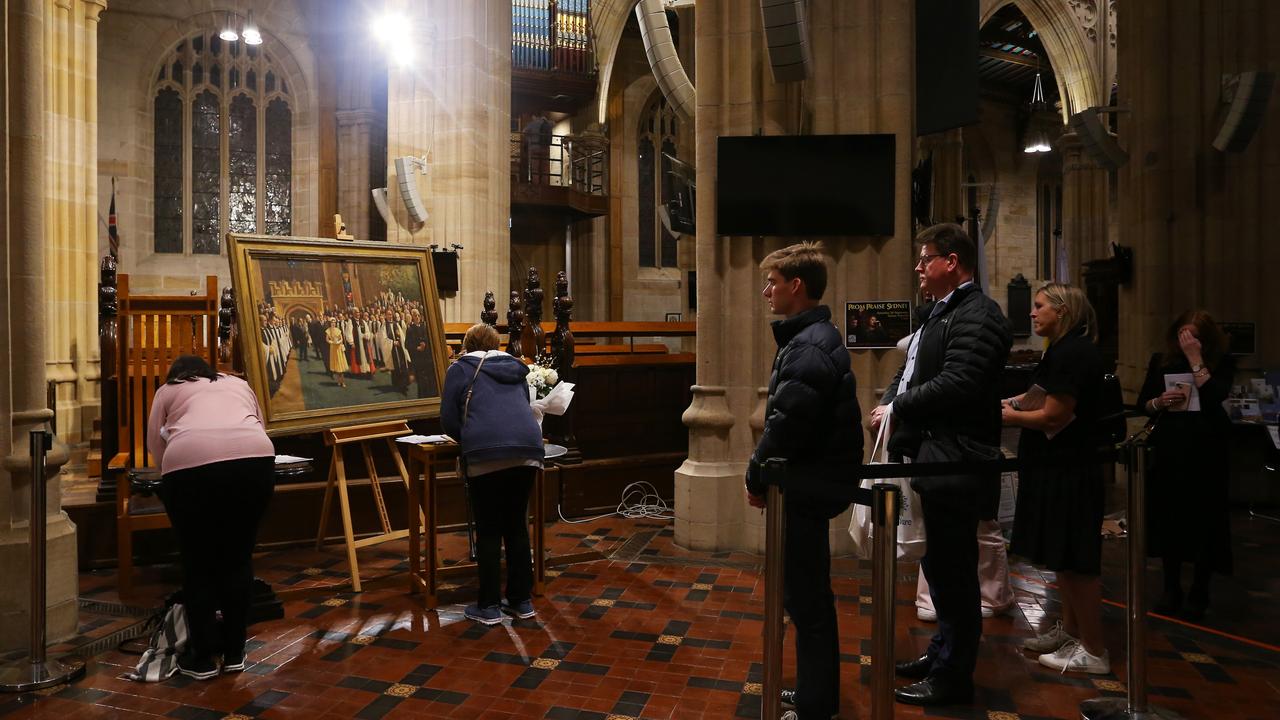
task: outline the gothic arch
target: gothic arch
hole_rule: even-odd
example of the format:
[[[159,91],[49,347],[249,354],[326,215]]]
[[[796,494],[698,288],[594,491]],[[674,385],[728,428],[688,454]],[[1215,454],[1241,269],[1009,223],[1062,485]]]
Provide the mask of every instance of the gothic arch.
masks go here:
[[[639,0],[593,0],[591,19],[598,71],[598,122],[605,123],[607,119],[607,100],[614,62],[624,28],[628,20]]]
[[[1100,69],[1099,65],[1106,65],[1107,53],[1097,53],[1097,43],[1114,43],[1114,36],[1090,38],[1087,32],[1098,24],[1097,5],[1105,4],[1110,17],[1113,0],[980,0],[979,25],[983,25],[1001,8],[1010,4],[1015,5],[1027,18],[1040,36],[1057,80],[1060,97],[1064,99],[1062,110],[1064,122],[1074,113],[1092,106],[1104,106],[1109,104],[1111,81],[1115,68]]]

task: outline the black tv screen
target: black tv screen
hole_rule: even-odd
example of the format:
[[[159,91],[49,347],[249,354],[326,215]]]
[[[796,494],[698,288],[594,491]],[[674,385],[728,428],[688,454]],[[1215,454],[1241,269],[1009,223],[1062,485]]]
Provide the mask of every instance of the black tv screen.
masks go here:
[[[716,196],[716,234],[739,236],[894,235],[895,159],[895,136],[891,134],[865,134],[861,135],[828,135],[719,137]]]

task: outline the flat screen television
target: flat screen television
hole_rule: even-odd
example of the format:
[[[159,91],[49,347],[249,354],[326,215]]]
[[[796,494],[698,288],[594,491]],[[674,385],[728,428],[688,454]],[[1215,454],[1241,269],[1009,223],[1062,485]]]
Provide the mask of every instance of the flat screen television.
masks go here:
[[[891,134],[863,134],[857,135],[759,136],[719,137],[716,182],[716,234],[732,236],[753,236],[894,235],[895,161],[895,136]]]

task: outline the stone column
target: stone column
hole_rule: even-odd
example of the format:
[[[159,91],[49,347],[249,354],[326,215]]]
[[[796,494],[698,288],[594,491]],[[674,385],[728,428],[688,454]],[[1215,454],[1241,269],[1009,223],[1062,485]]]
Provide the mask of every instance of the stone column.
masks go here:
[[[817,0],[808,4],[815,70],[803,95],[773,83],[765,53],[758,2],[751,0],[729,0],[699,6],[696,33],[697,94],[696,153],[698,188],[696,253],[698,289],[697,386],[683,422],[690,428],[690,456],[676,472],[676,543],[696,549],[759,551],[763,546],[763,518],[744,503],[743,476],[754,442],[750,418],[758,410],[775,350],[758,265],[767,253],[786,244],[783,239],[728,238],[715,236],[716,138],[721,135],[797,134],[796,120],[807,114],[812,133],[896,132],[895,236],[891,238],[827,238],[826,243],[833,260],[825,301],[840,319],[844,301],[868,297],[906,300],[912,296],[910,224],[910,172],[915,144],[912,95],[914,58],[913,3],[908,0],[875,0],[865,3]],[[862,407],[868,411],[876,401],[876,393],[892,376],[903,359],[898,351],[857,352],[852,358]],[[848,546],[847,516],[832,521],[835,550]]]
[[[337,177],[338,207],[349,234],[361,241],[369,241],[370,207],[373,199],[370,190],[371,165],[369,152],[372,132],[380,118],[370,107],[361,109],[339,110],[336,114],[338,142],[338,162],[339,172]]]
[[[1109,203],[1108,196],[1108,172],[1099,166],[1084,150],[1079,136],[1072,132],[1066,132],[1056,141],[1062,156],[1063,177],[1062,240],[1066,245],[1068,261],[1068,276],[1061,281],[1080,284],[1082,264],[1087,261],[1109,257],[1108,240]]]
[[[388,241],[421,244],[461,244],[458,294],[442,299],[444,321],[469,321],[478,315],[486,289],[502,295],[510,285],[510,196],[509,163],[511,4],[500,0],[430,0],[402,6],[413,28],[416,59],[409,67],[399,67],[392,60],[388,88],[388,185],[396,222],[388,230]],[[398,192],[393,159],[405,155],[429,157],[426,178],[419,176],[419,189],[430,216],[424,225],[416,226],[408,217]]]
[[[8,0],[5,44],[7,136],[5,142],[7,178],[21,180],[22,186],[6,185],[7,214],[0,277],[7,302],[0,312],[0,321],[5,325],[1,349],[8,360],[8,373],[0,377],[1,444],[3,477],[0,481],[0,564],[6,581],[0,584],[0,652],[22,647],[28,642],[31,569],[29,565],[30,483],[29,431],[44,426],[52,417],[45,398],[47,313],[46,308],[46,175],[49,167],[46,152],[46,21],[51,14],[63,11],[44,0]],[[78,618],[75,527],[61,510],[59,470],[68,458],[67,447],[59,442],[47,457],[47,635],[52,642],[74,633]]]
[[[1241,366],[1263,368],[1280,365],[1280,316],[1274,312],[1275,268],[1280,267],[1280,243],[1275,242],[1274,200],[1280,196],[1280,129],[1273,107],[1243,152],[1221,154],[1211,146],[1224,116],[1223,76],[1250,70],[1280,67],[1280,44],[1272,39],[1280,25],[1280,4],[1229,0],[1209,6],[1193,5],[1171,13],[1164,2],[1117,3],[1124,40],[1118,47],[1120,104],[1131,110],[1119,116],[1119,137],[1131,160],[1119,171],[1120,242],[1134,248],[1135,272],[1132,283],[1121,288],[1120,347],[1119,369],[1126,391],[1137,392],[1150,354],[1162,347],[1164,331],[1181,310],[1202,307],[1219,319],[1256,322],[1257,354],[1240,358]]]
[[[98,253],[97,204],[97,25],[106,0],[56,0],[47,4],[47,19],[44,29],[46,51],[45,124],[48,171],[44,183],[48,240],[45,251],[50,272],[45,288],[49,309],[46,343],[46,377],[57,384],[57,425],[59,437],[71,444],[86,440],[100,405],[98,390],[99,368],[96,322],[96,258]]]

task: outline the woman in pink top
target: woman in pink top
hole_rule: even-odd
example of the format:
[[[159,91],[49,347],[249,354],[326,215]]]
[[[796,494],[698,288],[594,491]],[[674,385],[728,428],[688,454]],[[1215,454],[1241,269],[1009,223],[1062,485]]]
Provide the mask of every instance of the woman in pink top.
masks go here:
[[[156,391],[148,422],[148,449],[161,468],[163,501],[179,540],[183,571],[183,597],[189,625],[189,642],[177,665],[182,674],[205,681],[219,674],[218,654],[222,672],[238,672],[244,669],[244,651],[252,576],[252,556],[257,530],[274,489],[274,448],[264,429],[256,397],[244,380],[216,373],[202,358],[186,355],[176,359],[169,370],[166,383]],[[218,610],[223,614],[220,624],[215,616]]]

